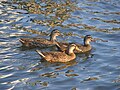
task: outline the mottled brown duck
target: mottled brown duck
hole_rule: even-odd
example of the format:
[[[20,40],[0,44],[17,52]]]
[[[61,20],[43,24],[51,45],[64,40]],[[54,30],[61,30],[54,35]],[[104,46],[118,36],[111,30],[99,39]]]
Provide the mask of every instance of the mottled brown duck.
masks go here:
[[[38,50],[36,50],[37,52],[41,57],[43,59],[50,62],[68,62],[75,59],[76,57],[75,53],[72,51],[77,48],[79,48],[74,44],[70,44],[68,47],[66,52],[56,51],[46,52],[42,52]],[[81,51],[80,48],[79,51]]]
[[[84,38],[84,44],[77,44],[75,43],[77,46],[81,51],[80,51],[76,49],[73,51],[76,53],[81,53],[82,50],[83,53],[91,50],[92,48],[92,46],[90,44],[91,41],[95,41],[94,40],[91,35],[86,35]],[[71,43],[58,43],[60,42],[56,43],[57,49],[61,51],[66,51],[67,50],[67,46]]]
[[[51,32],[50,37],[50,39],[40,38],[20,38],[19,40],[22,44],[24,46],[31,48],[38,47],[42,48],[52,46],[54,46],[57,41],[56,37],[61,35],[60,31],[56,29],[55,29]]]

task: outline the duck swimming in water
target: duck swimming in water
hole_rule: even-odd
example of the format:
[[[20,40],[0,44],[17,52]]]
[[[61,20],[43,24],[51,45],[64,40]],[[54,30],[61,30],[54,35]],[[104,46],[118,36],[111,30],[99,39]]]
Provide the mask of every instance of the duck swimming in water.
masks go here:
[[[41,57],[43,59],[50,62],[64,62],[62,63],[67,62],[74,60],[76,57],[75,52],[74,54],[74,49],[76,49],[82,52],[82,50],[81,50],[74,44],[69,44],[69,46],[67,48],[66,52],[56,51],[46,52],[42,52],[38,50],[36,50],[37,52]]]
[[[84,44],[76,44],[76,46],[82,51],[80,51],[76,49],[75,50],[74,52],[76,53],[80,53],[83,52],[83,53],[91,50],[92,48],[92,46],[90,44],[91,41],[95,41],[94,40],[91,35],[86,35],[84,38]],[[58,43],[60,42],[56,43],[56,45],[58,49],[58,50],[62,51],[66,51],[68,46],[70,43]]]
[[[38,47],[42,48],[46,47],[53,46],[55,45],[57,41],[56,37],[61,35],[60,31],[56,29],[54,29],[51,33],[50,35],[50,39],[40,38],[20,38],[19,40],[22,44],[24,46],[31,48]]]

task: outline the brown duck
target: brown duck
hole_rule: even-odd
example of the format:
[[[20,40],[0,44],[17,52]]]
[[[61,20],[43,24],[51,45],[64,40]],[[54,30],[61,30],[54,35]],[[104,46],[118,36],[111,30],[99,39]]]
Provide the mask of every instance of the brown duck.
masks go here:
[[[90,44],[91,41],[94,41],[91,35],[86,35],[84,38],[84,44],[83,45],[81,44],[76,44],[77,46],[81,51],[77,50],[76,48],[74,52],[77,53],[81,53],[82,50],[82,52],[86,52],[91,50],[92,48],[92,46]],[[56,43],[56,47],[57,45],[58,50],[62,51],[66,51],[67,50],[67,46],[71,43],[58,43],[60,42]]]
[[[79,50],[78,49],[78,47],[74,44],[70,44],[68,47],[66,52],[56,51],[57,52],[50,51],[52,52],[42,52],[38,50],[36,50],[37,52],[42,58],[43,59],[50,62],[68,62],[75,59],[76,57],[75,53],[72,51],[75,49]],[[79,51],[81,51],[80,48]]]
[[[60,31],[56,29],[55,29],[51,32],[50,37],[50,39],[49,40],[44,38],[20,38],[19,40],[22,44],[24,46],[32,48],[37,47],[38,47],[42,48],[51,46],[55,45],[56,42],[56,40],[57,42],[56,37],[61,35]]]

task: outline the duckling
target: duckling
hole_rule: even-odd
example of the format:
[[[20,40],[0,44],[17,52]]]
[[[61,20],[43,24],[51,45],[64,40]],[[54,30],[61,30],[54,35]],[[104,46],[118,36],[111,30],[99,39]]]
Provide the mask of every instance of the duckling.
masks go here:
[[[83,45],[81,44],[76,44],[79,49],[81,49],[81,51],[80,51],[76,49],[75,50],[74,52],[77,53],[81,53],[82,50],[83,53],[91,50],[92,48],[92,46],[90,44],[91,41],[95,41],[94,40],[91,35],[86,35],[84,38],[84,44]],[[67,50],[67,46],[71,43],[58,43],[60,42],[56,43],[57,49],[61,51],[63,51]]]
[[[66,52],[57,51],[53,52],[54,51],[48,52],[42,52],[38,50],[36,50],[37,52],[42,58],[43,59],[50,62],[60,62],[65,63],[63,62],[68,62],[75,59],[76,57],[75,53],[72,51],[77,48],[79,48],[74,44],[70,44],[67,49]],[[81,49],[78,50],[81,51]]]
[[[61,35],[60,31],[56,29],[55,29],[51,32],[50,37],[49,41],[48,39],[40,38],[20,38],[19,40],[22,44],[24,46],[32,48],[37,47],[44,48],[45,47],[54,46],[57,40],[56,37]]]

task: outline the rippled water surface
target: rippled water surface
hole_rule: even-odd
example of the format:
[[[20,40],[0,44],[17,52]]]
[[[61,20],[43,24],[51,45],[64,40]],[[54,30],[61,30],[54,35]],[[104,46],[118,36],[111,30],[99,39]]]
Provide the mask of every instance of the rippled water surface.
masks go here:
[[[93,36],[93,38],[97,38],[102,39],[91,43],[93,47],[92,52],[85,54],[77,54],[77,58],[74,61],[66,63],[56,63],[42,62],[40,57],[35,51],[35,49],[30,49],[23,47],[21,47],[21,43],[19,42],[19,38],[26,37],[38,37],[39,35],[33,32],[29,32],[25,30],[15,27],[23,27],[28,29],[32,29],[38,32],[42,31],[50,33],[49,27],[45,25],[42,25],[32,22],[31,19],[44,19],[40,14],[28,13],[28,11],[22,9],[14,8],[19,4],[13,4],[6,2],[1,2],[6,0],[1,0],[0,3],[0,90],[37,90],[120,90],[120,0],[78,0],[75,5],[81,9],[75,11],[70,14],[74,16],[66,20],[62,23],[63,25],[70,24],[81,24],[77,27],[71,26],[68,28],[64,28],[60,26],[52,27],[59,29],[61,32],[66,33],[72,32],[72,33],[77,35],[66,35],[63,37],[57,37],[61,41],[65,39],[65,41],[70,42],[83,43],[82,38],[77,36],[83,36],[89,34]],[[49,51],[54,49],[49,48],[41,50],[45,50]],[[48,38],[50,36],[45,36],[41,35],[40,37]],[[74,17],[80,17],[79,19]]]

